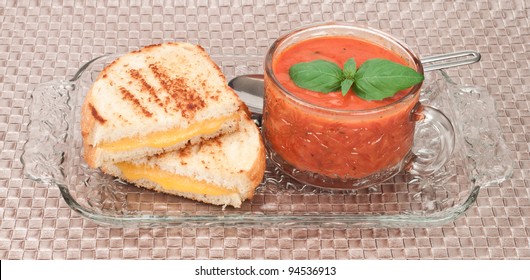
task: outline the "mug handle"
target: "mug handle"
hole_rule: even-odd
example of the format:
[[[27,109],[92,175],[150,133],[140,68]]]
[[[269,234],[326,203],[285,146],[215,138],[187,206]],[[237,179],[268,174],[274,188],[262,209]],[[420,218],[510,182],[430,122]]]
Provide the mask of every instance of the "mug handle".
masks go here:
[[[418,122],[423,122],[428,125],[429,125],[437,132],[439,140],[439,149],[432,155],[416,154],[412,153],[412,158],[408,164],[408,172],[414,175],[427,176],[435,172],[443,166],[450,158],[454,149],[455,143],[455,135],[454,128],[450,120],[439,110],[427,105],[424,105],[418,102],[410,114],[411,121]]]

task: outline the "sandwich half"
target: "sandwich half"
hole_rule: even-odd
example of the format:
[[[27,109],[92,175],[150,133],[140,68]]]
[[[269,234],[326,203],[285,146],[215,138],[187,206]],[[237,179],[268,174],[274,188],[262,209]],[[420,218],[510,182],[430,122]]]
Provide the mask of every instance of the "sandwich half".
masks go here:
[[[260,132],[254,122],[249,118],[247,114],[241,111],[238,131],[194,144],[190,144],[180,150],[123,162],[112,163],[101,168],[103,172],[113,175],[138,186],[164,193],[172,194],[207,203],[218,205],[229,205],[239,208],[244,200],[252,198],[256,188],[260,183],[263,177],[265,168],[265,151]]]
[[[148,46],[120,57],[103,69],[86,96],[82,109],[81,127],[84,143],[84,158],[90,167],[97,168],[109,163],[126,161],[179,149],[190,143],[195,143],[237,130],[240,119],[239,111],[242,103],[234,91],[228,86],[225,78],[219,68],[201,47],[181,42]]]

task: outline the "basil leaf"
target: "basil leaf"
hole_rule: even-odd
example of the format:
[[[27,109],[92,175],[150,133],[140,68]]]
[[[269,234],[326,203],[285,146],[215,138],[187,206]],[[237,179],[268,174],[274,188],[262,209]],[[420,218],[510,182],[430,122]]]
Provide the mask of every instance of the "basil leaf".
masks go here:
[[[344,63],[344,67],[343,72],[346,79],[348,79],[353,80],[354,78],[355,72],[357,71],[356,67],[356,63],[354,59],[352,58],[350,58]]]
[[[356,83],[353,85],[353,89],[357,95],[363,99],[368,100],[382,100],[388,97],[394,96],[393,95],[397,92],[395,91],[382,88],[379,88],[370,83]]]
[[[315,61],[298,63],[290,67],[289,74],[294,83],[299,87],[314,91],[326,93],[339,90],[341,86],[341,83],[344,78],[342,69],[335,63],[324,60],[313,60]]]
[[[342,95],[344,96],[346,95],[348,91],[351,87],[354,82],[352,79],[346,79],[342,81],[341,86]]]
[[[357,71],[354,76],[355,80],[354,91],[362,98],[368,100],[380,100],[392,96],[397,92],[401,90],[406,89],[423,81],[424,77],[411,68],[385,59],[371,59],[364,62]]]

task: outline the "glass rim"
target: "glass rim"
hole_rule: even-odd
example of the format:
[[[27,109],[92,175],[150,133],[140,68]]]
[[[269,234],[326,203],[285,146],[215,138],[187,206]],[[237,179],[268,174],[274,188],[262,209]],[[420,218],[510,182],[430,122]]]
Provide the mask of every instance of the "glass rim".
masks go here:
[[[274,55],[283,42],[292,37],[302,32],[321,29],[341,28],[364,31],[375,35],[391,43],[404,51],[397,54],[401,56],[404,53],[410,57],[418,73],[424,75],[423,66],[418,56],[403,42],[391,35],[387,33],[360,23],[353,24],[330,22],[328,23],[322,23],[303,26],[293,30],[277,38],[269,48],[265,58],[265,70],[266,76],[269,76],[278,88],[288,97],[302,105],[313,109],[317,109],[326,112],[341,114],[348,113],[370,113],[387,110],[402,102],[414,97],[415,93],[419,92],[422,86],[423,82],[413,86],[400,98],[390,103],[377,107],[366,109],[336,109],[314,104],[303,99],[297,96],[285,88],[278,80],[272,68]],[[322,37],[326,37],[326,35],[321,36],[316,36],[313,38]]]

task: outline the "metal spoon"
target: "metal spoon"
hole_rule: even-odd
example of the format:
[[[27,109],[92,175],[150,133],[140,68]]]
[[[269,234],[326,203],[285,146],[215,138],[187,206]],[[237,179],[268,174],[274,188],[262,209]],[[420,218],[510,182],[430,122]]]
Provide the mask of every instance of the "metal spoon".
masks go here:
[[[258,114],[262,114],[264,91],[263,74],[252,74],[246,75],[238,76],[229,81],[228,85],[234,89],[238,93],[240,97],[248,106],[251,112]],[[465,65],[472,64],[480,61],[481,57],[480,53],[473,51],[461,51],[450,53],[430,56],[422,58],[421,61],[424,67],[424,72],[455,67]]]

